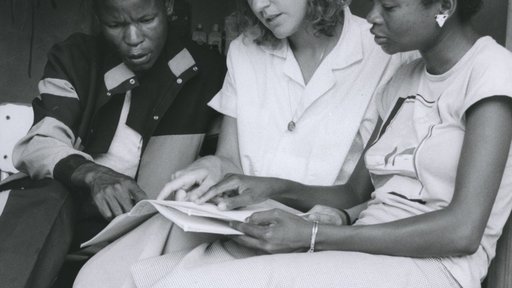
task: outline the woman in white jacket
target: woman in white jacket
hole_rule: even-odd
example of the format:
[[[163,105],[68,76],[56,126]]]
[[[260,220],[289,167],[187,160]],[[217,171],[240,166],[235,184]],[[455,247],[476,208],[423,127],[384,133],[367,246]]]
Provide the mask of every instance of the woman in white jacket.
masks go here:
[[[216,156],[204,157],[175,175],[175,181],[169,183],[161,194],[162,199],[180,189],[188,191],[177,196],[194,200],[229,173],[242,173],[246,175],[283,178],[311,185],[333,185],[347,182],[358,163],[362,166],[361,155],[379,119],[374,98],[375,92],[388,80],[398,67],[415,54],[389,56],[375,44],[369,31],[370,25],[363,19],[352,15],[345,0],[250,0],[241,2],[247,27],[241,36],[231,43],[227,58],[228,71],[223,88],[209,104],[224,115]],[[146,259],[162,260],[171,255],[181,255],[200,244],[217,239],[215,235],[185,233],[159,216],[155,216],[102,251],[88,262],[75,282],[75,287],[118,287],[137,284],[140,270],[134,269]],[[295,194],[293,199],[284,197],[281,201],[304,211],[318,204],[329,204],[341,209],[351,207],[369,198],[368,189],[360,189],[361,193],[332,191],[320,194],[302,193]],[[357,182],[366,187],[370,185],[368,173],[360,173]],[[243,249],[237,257],[252,255]]]

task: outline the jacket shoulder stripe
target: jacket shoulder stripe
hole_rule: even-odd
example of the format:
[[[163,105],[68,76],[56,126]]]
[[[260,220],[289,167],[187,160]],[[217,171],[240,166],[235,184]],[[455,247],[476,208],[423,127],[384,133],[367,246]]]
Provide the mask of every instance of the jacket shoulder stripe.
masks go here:
[[[104,78],[105,85],[107,89],[107,90],[111,90],[115,88],[125,81],[129,79],[134,77],[136,75],[123,63],[122,63],[105,73]]]
[[[38,87],[40,94],[47,94],[64,97],[78,99],[78,96],[73,85],[69,82],[65,80],[53,78],[45,78],[39,82]]]
[[[177,77],[181,75],[184,72],[196,64],[195,60],[187,49],[184,49],[181,51],[168,62],[168,65],[173,74]]]

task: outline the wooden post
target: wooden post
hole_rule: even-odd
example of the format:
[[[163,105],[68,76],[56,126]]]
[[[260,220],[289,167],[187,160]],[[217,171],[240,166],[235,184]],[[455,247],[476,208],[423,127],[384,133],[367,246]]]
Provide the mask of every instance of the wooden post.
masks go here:
[[[506,42],[506,46],[508,49],[512,51],[512,0],[509,0],[508,3],[508,8],[507,25]]]
[[[489,269],[486,281],[486,285],[482,286],[485,288],[508,288],[512,287],[512,273],[509,272],[512,271],[512,217],[510,216],[503,230],[503,233],[500,238],[498,242],[496,252],[496,256],[493,260]]]
[[[487,288],[508,288],[512,287],[512,269],[512,213],[503,229],[503,233],[498,242],[496,250],[496,256],[493,260],[489,269],[486,281],[482,287]],[[512,0],[508,0],[507,28],[506,33],[506,47],[512,52]]]

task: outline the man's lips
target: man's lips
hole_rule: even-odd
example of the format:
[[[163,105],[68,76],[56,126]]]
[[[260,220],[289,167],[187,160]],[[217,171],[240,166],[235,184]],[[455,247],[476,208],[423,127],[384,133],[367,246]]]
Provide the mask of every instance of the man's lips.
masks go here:
[[[133,53],[135,54],[130,54],[126,57],[129,62],[136,64],[142,64],[147,63],[151,55],[150,53]]]

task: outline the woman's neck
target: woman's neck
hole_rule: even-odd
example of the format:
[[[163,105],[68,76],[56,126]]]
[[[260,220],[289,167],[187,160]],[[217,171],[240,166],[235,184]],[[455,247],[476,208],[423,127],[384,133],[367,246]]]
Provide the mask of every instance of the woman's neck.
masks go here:
[[[323,51],[326,45],[332,44],[334,39],[334,45],[341,35],[343,27],[343,23],[340,23],[335,29],[333,36],[328,36],[321,34],[316,34],[311,26],[306,24],[300,29],[292,35],[288,37],[288,40],[292,49],[294,52],[299,51],[309,50],[317,51]],[[334,46],[331,47],[331,51]]]
[[[446,32],[442,33],[435,42],[435,44],[427,49],[419,51],[421,54],[426,64],[426,68],[429,73],[436,75],[443,74],[452,68],[471,48],[480,36],[471,28],[469,24],[453,23],[453,26],[445,30]]]
[[[343,29],[343,25],[341,22],[336,29],[333,36],[328,36],[321,34],[315,35],[311,27],[305,27],[301,29],[288,38],[289,44],[300,67],[305,83],[307,84],[321,63],[336,45],[341,35]]]

